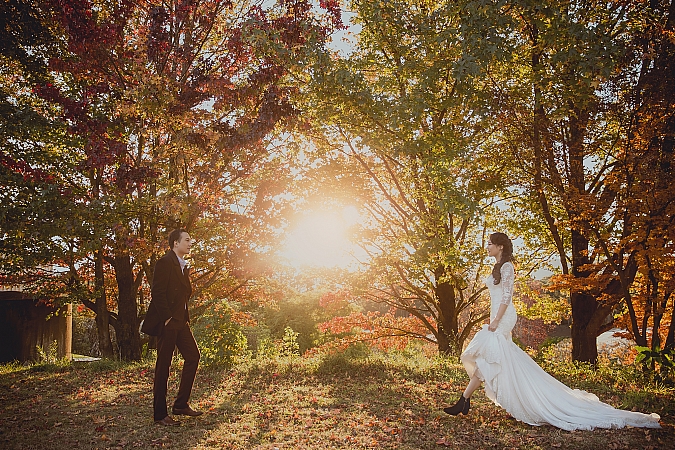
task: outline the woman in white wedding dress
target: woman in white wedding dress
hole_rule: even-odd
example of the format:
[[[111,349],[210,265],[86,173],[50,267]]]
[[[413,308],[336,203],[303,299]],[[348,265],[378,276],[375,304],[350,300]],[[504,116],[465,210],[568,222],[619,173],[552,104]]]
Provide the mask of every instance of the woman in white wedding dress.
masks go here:
[[[621,428],[625,426],[660,428],[658,415],[620,410],[602,402],[593,394],[583,391],[569,388],[544,371],[523,351],[512,341],[511,332],[518,318],[512,302],[515,273],[512,258],[513,247],[510,239],[503,232],[490,235],[488,246],[488,255],[497,258],[492,273],[485,281],[491,295],[491,322],[478,332],[461,355],[461,359],[469,376],[470,381],[463,394],[455,405],[443,409],[450,415],[467,414],[470,407],[470,396],[484,382],[487,397],[518,420],[533,425],[549,424],[565,430],[590,430],[596,428]]]

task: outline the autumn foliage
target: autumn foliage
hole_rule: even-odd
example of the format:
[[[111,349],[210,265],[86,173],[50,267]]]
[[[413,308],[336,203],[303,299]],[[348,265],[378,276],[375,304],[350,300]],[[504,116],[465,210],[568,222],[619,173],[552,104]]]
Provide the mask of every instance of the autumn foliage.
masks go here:
[[[52,121],[55,132],[41,136],[38,145],[26,137],[11,154],[2,149],[0,160],[5,185],[28,198],[42,201],[50,183],[57,185],[53,205],[23,207],[18,195],[7,198],[8,224],[4,252],[25,263],[7,264],[9,275],[27,288],[55,298],[78,299],[95,313],[103,355],[113,356],[108,324],[114,327],[120,353],[123,359],[139,359],[141,346],[138,325],[147,305],[149,284],[156,259],[166,250],[165,234],[174,227],[184,226],[208,248],[195,263],[195,291],[208,302],[217,288],[221,297],[244,294],[250,281],[264,272],[250,248],[264,245],[264,231],[254,232],[265,210],[237,213],[230,207],[256,196],[257,185],[269,164],[269,136],[278,125],[291,123],[297,112],[291,101],[297,86],[290,82],[292,71],[299,71],[321,49],[332,29],[342,27],[339,10],[334,2],[325,2],[321,18],[309,1],[284,1],[264,7],[255,2],[177,0],[169,2],[123,0],[108,2],[47,0],[30,4],[34,21],[54,33],[50,53],[45,52],[44,76],[32,77],[18,69],[15,76],[31,89],[14,84],[33,115]],[[15,8],[8,17],[19,30],[26,19]],[[52,273],[35,268],[44,263],[60,268]],[[26,245],[26,236],[34,236],[41,247]],[[28,36],[23,36],[16,46],[30,45]],[[246,240],[233,238],[238,231]],[[61,206],[60,215],[50,210]]]

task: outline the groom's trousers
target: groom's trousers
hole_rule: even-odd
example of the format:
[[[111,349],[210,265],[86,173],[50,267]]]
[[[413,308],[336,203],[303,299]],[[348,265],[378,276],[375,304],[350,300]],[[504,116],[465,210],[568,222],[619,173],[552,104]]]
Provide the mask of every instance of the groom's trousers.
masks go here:
[[[155,421],[164,419],[168,415],[166,399],[169,373],[175,347],[177,347],[184,360],[178,394],[173,406],[174,410],[187,408],[198,366],[200,355],[197,345],[188,323],[172,319],[163,329],[158,339],[157,352],[157,359],[155,369],[153,393],[154,397],[153,404]]]

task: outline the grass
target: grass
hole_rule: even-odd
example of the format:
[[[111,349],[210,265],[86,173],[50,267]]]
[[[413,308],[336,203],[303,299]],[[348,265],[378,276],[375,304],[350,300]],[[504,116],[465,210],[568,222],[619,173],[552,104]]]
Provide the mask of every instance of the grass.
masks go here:
[[[439,409],[457,399],[467,381],[463,368],[456,360],[395,354],[351,358],[339,355],[309,358],[291,358],[243,363],[230,370],[200,368],[193,393],[192,406],[207,412],[198,418],[181,418],[182,426],[175,428],[157,427],[152,420],[152,391],[153,361],[129,364],[106,361],[71,364],[45,364],[28,367],[12,364],[0,367],[0,449],[125,449],[129,448],[220,449],[355,449],[388,448],[392,449],[501,448],[546,449],[550,448],[593,449],[671,448],[675,438],[675,389],[646,382],[632,368],[602,367],[595,371],[583,366],[553,364],[545,368],[570,386],[590,390],[613,406],[659,413],[662,417],[662,430],[626,429],[568,433],[549,426],[533,427],[518,422],[492,403],[480,392],[473,397],[469,416],[449,417]],[[178,375],[175,369],[170,378],[170,394],[177,391]]]

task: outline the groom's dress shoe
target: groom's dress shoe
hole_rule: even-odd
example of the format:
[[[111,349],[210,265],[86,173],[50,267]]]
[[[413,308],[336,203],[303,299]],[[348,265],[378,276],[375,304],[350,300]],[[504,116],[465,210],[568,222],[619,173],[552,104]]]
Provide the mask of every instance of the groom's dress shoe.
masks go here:
[[[203,412],[194,410],[188,406],[187,408],[178,409],[174,408],[172,409],[172,413],[175,415],[197,416],[199,416],[203,414]]]
[[[169,416],[167,416],[163,419],[155,421],[155,424],[163,426],[180,426],[180,422],[175,420]]]

